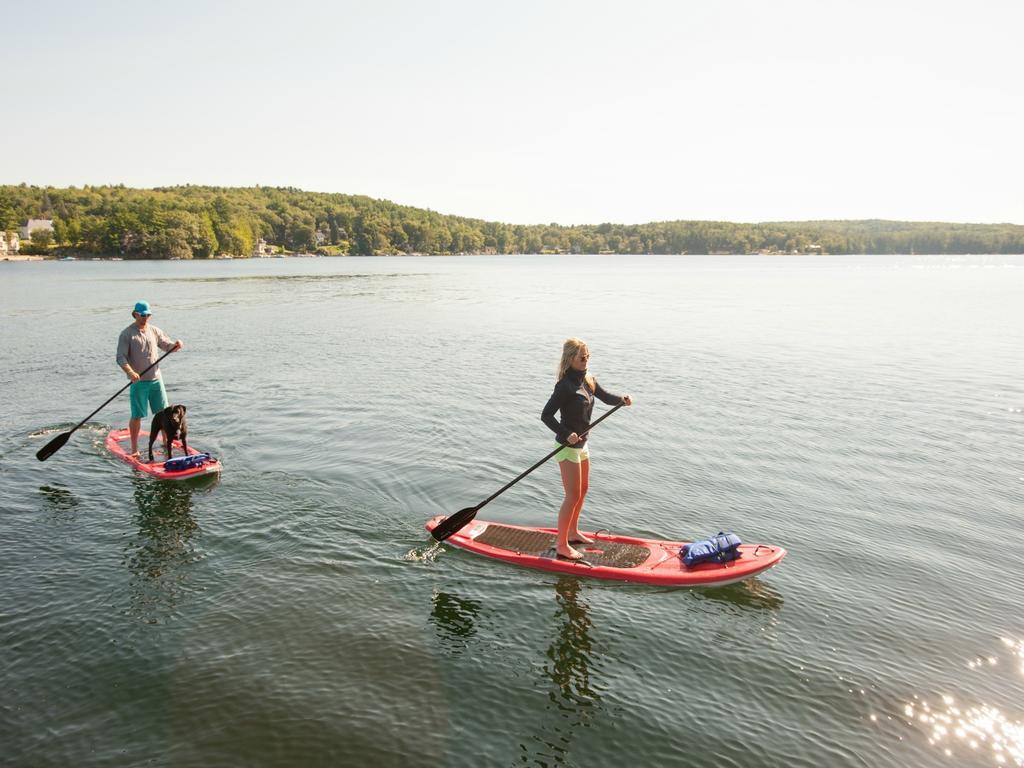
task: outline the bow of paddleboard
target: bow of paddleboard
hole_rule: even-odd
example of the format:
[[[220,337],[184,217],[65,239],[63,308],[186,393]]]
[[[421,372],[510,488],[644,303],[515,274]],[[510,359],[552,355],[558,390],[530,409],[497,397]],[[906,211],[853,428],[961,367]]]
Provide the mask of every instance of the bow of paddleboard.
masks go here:
[[[703,563],[688,568],[678,555],[680,548],[688,542],[647,539],[600,533],[587,533],[594,543],[573,545],[584,554],[584,561],[574,561],[559,557],[555,550],[556,529],[500,524],[486,521],[474,520],[445,540],[459,548],[506,562],[537,569],[597,578],[666,586],[722,586],[750,578],[767,570],[780,562],[786,555],[785,548],[762,544],[744,544],[739,547],[740,558],[726,563]],[[435,516],[426,523],[426,529],[431,532],[445,517]]]
[[[138,439],[140,455],[134,456],[130,455],[130,434],[128,429],[111,430],[106,439],[106,446],[111,453],[134,468],[160,480],[183,480],[218,473],[223,469],[220,461],[213,458],[200,466],[177,471],[169,471],[164,468],[164,458],[159,459],[151,463],[143,460],[141,454],[147,453],[149,433],[141,430]],[[163,452],[163,439],[161,434],[154,446],[154,455]],[[179,456],[184,456],[185,452],[180,440],[174,440],[173,446]],[[202,453],[189,445],[188,455],[196,455]]]

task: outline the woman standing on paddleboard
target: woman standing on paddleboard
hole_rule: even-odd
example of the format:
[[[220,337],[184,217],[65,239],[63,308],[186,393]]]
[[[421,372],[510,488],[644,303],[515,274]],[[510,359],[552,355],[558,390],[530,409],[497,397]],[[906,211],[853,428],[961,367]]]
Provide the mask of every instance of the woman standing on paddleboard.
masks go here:
[[[595,397],[610,405],[632,405],[631,397],[612,395],[605,391],[588,372],[589,349],[581,339],[571,338],[564,342],[555,388],[541,415],[542,420],[555,433],[559,443],[565,447],[554,456],[559,465],[565,496],[559,512],[556,550],[558,555],[573,560],[581,559],[584,555],[572,547],[573,543],[592,543],[591,539],[579,532],[578,523],[585,496],[589,487],[589,452],[586,435],[579,436],[589,428]],[[556,420],[555,413],[560,411],[560,420]]]

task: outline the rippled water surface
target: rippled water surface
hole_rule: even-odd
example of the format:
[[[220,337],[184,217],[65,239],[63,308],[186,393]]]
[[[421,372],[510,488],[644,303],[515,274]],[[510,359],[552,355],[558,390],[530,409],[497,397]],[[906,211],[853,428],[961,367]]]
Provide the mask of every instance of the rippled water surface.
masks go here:
[[[19,766],[395,765],[1024,766],[1024,257],[539,257],[532,256],[138,263],[0,263],[0,535],[1,764]],[[500,564],[430,541],[424,520],[477,504],[550,450],[551,436],[539,420],[563,339],[572,334],[591,343],[591,369],[609,391],[632,393],[636,404],[602,423],[592,436],[592,484],[583,527],[687,539],[725,530],[788,548],[788,559],[758,579],[718,590],[667,590],[569,578]],[[154,323],[187,345],[162,365],[171,400],[188,405],[191,443],[222,458],[221,481],[163,485],[136,474],[106,454],[102,437],[127,419],[126,394],[95,416],[44,464],[33,453],[86,416],[125,383],[113,360],[116,339],[139,297],[154,303]],[[480,511],[479,519],[552,525],[561,494],[556,466],[545,465]]]

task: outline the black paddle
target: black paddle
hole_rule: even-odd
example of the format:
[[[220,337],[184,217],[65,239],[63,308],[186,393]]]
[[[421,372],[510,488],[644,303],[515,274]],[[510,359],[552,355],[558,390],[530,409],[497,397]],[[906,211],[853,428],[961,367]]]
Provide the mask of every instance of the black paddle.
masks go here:
[[[37,452],[36,456],[39,461],[44,461],[59,450],[68,440],[72,434],[125,390],[135,382],[130,382],[72,429],[58,435]],[[163,355],[139,374],[140,377],[154,367],[161,361],[175,350],[173,349]]]
[[[440,522],[431,532],[432,537],[439,542],[443,541],[468,524],[476,515],[481,508],[550,459],[565,447],[560,445],[542,459],[476,506],[462,509]],[[595,421],[583,432],[577,434],[581,437],[586,434],[598,424],[625,404],[620,403],[609,410]]]

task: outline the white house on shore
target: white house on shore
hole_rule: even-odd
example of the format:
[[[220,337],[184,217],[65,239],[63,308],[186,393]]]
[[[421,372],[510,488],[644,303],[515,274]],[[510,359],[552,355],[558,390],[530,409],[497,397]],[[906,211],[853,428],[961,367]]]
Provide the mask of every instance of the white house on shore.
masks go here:
[[[20,251],[20,239],[18,234],[13,232],[7,232],[0,230],[0,257],[16,254]]]
[[[20,228],[19,232],[22,239],[30,239],[33,231],[40,230],[47,230],[52,233],[54,230],[52,219],[29,219],[26,225]]]

